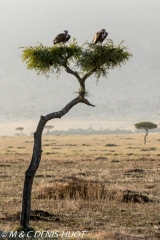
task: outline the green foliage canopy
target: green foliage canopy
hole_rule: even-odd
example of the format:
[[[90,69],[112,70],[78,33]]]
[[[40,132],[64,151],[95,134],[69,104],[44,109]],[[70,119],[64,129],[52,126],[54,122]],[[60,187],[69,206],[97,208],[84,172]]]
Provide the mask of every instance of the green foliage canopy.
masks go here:
[[[60,44],[55,45],[50,47],[44,46],[41,44],[37,45],[34,47],[28,46],[30,47],[23,47],[22,54],[22,61],[26,62],[27,68],[32,70],[33,69],[39,74],[43,74],[47,77],[49,73],[60,73],[67,66],[72,66],[72,69],[78,73],[83,75],[89,73],[89,77],[93,72],[97,80],[101,76],[106,76],[109,69],[112,69],[118,66],[120,67],[128,61],[132,55],[128,50],[128,48],[122,45],[123,41],[118,45],[114,45],[113,41],[109,39],[106,42],[103,46],[94,45],[85,43],[81,46],[78,45],[75,39],[74,39],[68,46],[64,46]]]
[[[20,127],[16,128],[16,130],[24,130],[24,128],[23,127]]]
[[[150,130],[148,129],[153,129],[158,127],[159,126],[151,122],[138,122],[140,123],[136,123],[135,126],[137,129],[147,129]]]

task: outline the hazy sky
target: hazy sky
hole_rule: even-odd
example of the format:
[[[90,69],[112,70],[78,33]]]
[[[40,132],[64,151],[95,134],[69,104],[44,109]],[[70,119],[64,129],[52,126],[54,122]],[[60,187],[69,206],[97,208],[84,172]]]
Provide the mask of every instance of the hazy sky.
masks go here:
[[[77,38],[78,42],[82,43],[86,40],[91,41],[95,32],[104,27],[108,31],[109,35],[108,37],[118,43],[122,40],[125,40],[134,53],[139,55],[138,51],[148,50],[151,54],[151,60],[153,60],[153,54],[158,57],[160,53],[158,43],[159,45],[160,4],[159,0],[94,0],[45,0],[0,0],[0,40],[1,44],[0,49],[1,54],[0,59],[1,64],[11,63],[11,59],[14,60],[21,54],[17,47],[29,45],[34,45],[38,42],[48,45],[52,45],[53,39],[57,33],[61,32],[65,29],[68,29],[71,36]]]
[[[127,73],[123,72],[114,76],[110,75],[109,80],[113,82],[113,87],[107,83],[108,88],[106,87],[109,96],[110,89],[113,94],[116,87],[117,77],[124,76],[120,85],[119,85],[122,90],[126,87],[126,92],[132,91],[132,95],[136,95],[139,90],[138,83],[143,92],[138,94],[154,97],[158,87],[157,81],[152,92],[152,85],[154,85],[154,78],[159,79],[160,71],[160,49],[159,45],[160,33],[159,29],[160,21],[160,0],[65,0],[0,0],[0,67],[0,107],[3,113],[10,111],[15,107],[22,107],[28,111],[32,108],[33,100],[35,105],[39,107],[41,102],[40,95],[44,97],[48,88],[53,88],[56,94],[58,86],[54,89],[54,82],[47,85],[43,77],[39,81],[41,86],[35,94],[36,84],[31,79],[38,79],[36,75],[26,70],[25,64],[21,62],[20,54],[22,50],[18,47],[25,46],[33,46],[40,42],[45,45],[52,46],[54,37],[59,33],[66,29],[68,30],[71,37],[75,37],[80,44],[86,41],[91,42],[95,33],[104,27],[109,34],[108,37],[118,44],[123,40],[133,54],[133,58],[126,65]],[[95,92],[94,98],[95,104],[103,97],[103,86],[98,86],[98,96],[95,89],[90,93]],[[70,93],[64,91],[62,98],[58,94],[59,102],[62,101],[62,105],[66,104],[68,100],[67,96],[70,96],[74,92]],[[120,93],[125,97],[125,94],[120,90],[116,94],[117,99]],[[131,76],[134,72],[134,80],[136,85],[134,87]],[[52,96],[48,92],[48,105],[50,104],[49,100]],[[38,117],[40,113],[44,108],[38,111]],[[146,83],[142,81],[147,77]]]

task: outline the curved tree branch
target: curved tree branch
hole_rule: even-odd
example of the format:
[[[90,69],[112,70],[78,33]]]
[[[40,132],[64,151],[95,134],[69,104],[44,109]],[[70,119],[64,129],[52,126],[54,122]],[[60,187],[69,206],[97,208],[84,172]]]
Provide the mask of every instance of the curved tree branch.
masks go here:
[[[62,110],[48,114],[45,116],[41,116],[40,120],[37,127],[36,131],[34,134],[34,145],[32,157],[28,170],[25,172],[25,176],[23,192],[22,208],[20,224],[25,228],[29,228],[29,224],[31,207],[31,195],[33,180],[36,172],[39,166],[41,160],[42,150],[41,136],[46,123],[50,120],[56,118],[60,118],[66,114],[72,107],[81,102],[89,106],[93,106],[94,107],[88,100],[83,98],[79,95],[78,97],[74,99],[65,106]]]
[[[96,105],[93,105],[90,103],[89,102],[87,99],[82,99],[79,95],[78,97],[74,99],[70,102],[61,110],[57,112],[55,112],[48,114],[45,116],[40,116],[45,120],[43,121],[48,121],[55,118],[60,118],[66,114],[72,107],[81,102],[90,106],[94,106],[93,107]]]
[[[78,75],[78,73],[74,71],[66,64],[64,65],[63,65],[67,73],[69,73],[75,76],[78,80],[80,85],[79,95],[83,100],[86,92],[85,91],[85,79],[93,73],[94,72],[90,73],[90,72],[87,74],[82,78]],[[93,105],[91,104],[91,106],[95,106]]]
[[[66,64],[64,65],[63,65],[65,69],[66,72],[73,75],[77,78],[80,83],[82,79],[81,78],[78,73],[74,71]]]
[[[84,99],[81,101],[89,106],[95,107],[95,105],[93,105],[86,99]]]
[[[96,67],[94,68],[90,71],[85,74],[82,79],[83,82],[85,82],[85,80],[93,74],[98,68],[99,67]]]

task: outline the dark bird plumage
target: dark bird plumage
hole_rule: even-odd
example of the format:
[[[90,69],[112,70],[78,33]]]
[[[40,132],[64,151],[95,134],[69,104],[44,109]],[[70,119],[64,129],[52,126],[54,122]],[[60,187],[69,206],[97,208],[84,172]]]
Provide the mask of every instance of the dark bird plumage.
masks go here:
[[[108,34],[105,29],[102,29],[102,30],[96,33],[92,42],[93,44],[97,44],[98,43],[102,44],[104,40],[107,36]]]
[[[71,36],[69,35],[67,30],[64,30],[64,33],[58,34],[53,41],[54,45],[59,43],[63,43],[64,44],[69,40]]]

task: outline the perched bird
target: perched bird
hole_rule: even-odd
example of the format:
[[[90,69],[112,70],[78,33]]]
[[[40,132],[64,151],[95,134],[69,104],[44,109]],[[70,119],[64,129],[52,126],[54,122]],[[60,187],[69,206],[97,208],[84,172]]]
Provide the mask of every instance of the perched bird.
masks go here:
[[[68,34],[68,30],[64,30],[64,33],[58,34],[53,41],[54,45],[58,43],[63,43],[65,46],[65,43],[69,40],[71,36]]]
[[[108,34],[105,29],[102,29],[102,30],[96,33],[92,42],[94,44],[100,43],[102,46],[102,44],[104,40],[107,36]]]

